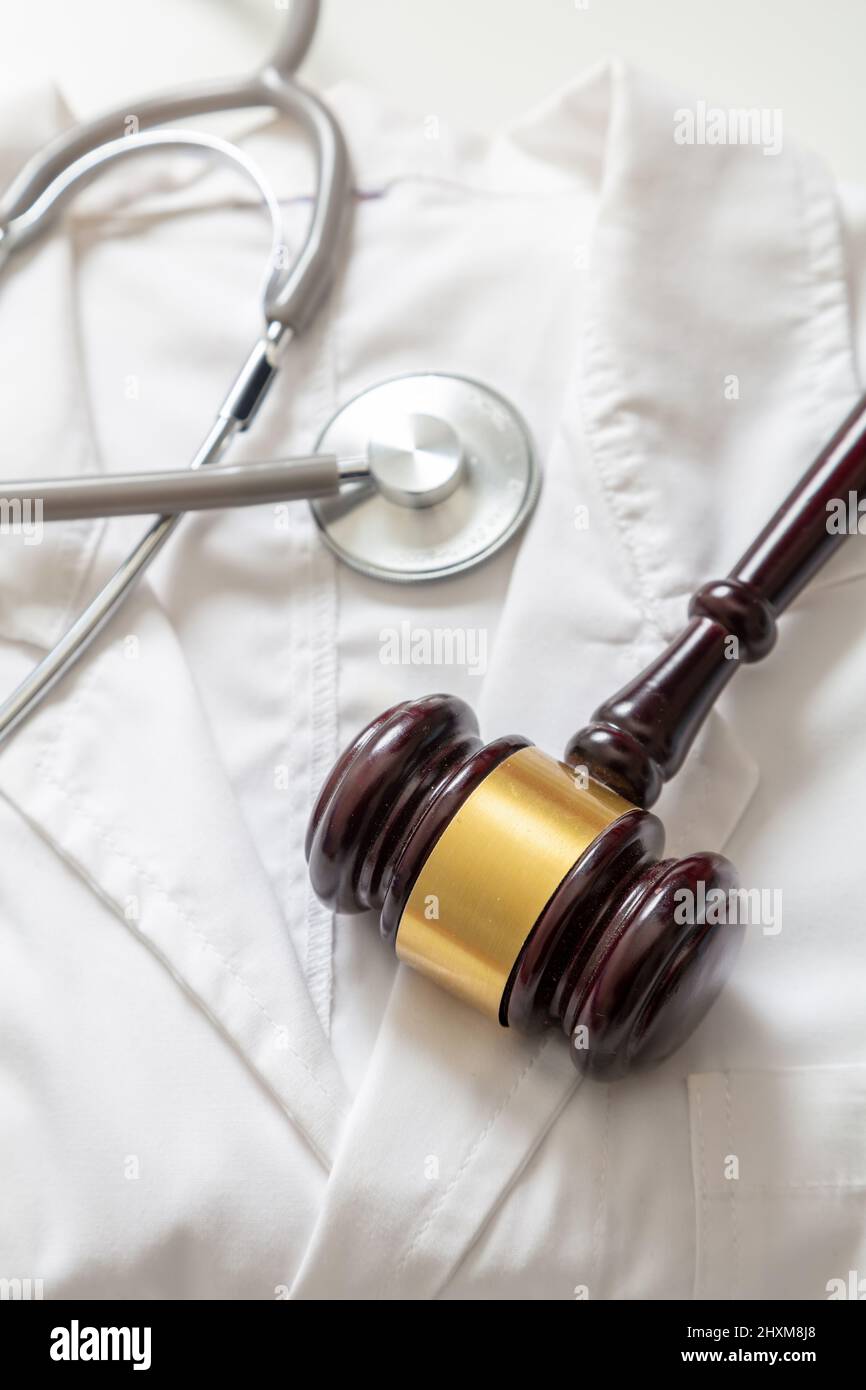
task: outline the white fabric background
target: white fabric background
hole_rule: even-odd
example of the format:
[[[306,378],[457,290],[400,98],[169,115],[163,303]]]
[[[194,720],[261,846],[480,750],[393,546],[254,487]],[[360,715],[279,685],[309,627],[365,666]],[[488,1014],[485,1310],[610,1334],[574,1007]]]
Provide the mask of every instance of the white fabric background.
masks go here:
[[[710,103],[782,107],[788,131],[821,151],[839,178],[866,181],[866,153],[862,133],[862,83],[859,65],[853,58],[866,44],[866,7],[854,0],[669,0],[384,0],[323,0],[323,22],[305,72],[321,88],[345,77],[360,81],[420,114],[434,113],[456,125],[491,132],[597,61],[616,55],[685,87]],[[282,16],[277,0],[138,0],[132,5],[111,0],[0,0],[4,28],[0,56],[0,85],[8,91],[37,77],[56,77],[76,113],[90,113],[160,84],[238,71],[259,62]]]
[[[546,483],[531,530],[495,564],[442,588],[408,593],[358,579],[319,548],[302,505],[280,533],[269,509],[192,520],[84,664],[0,756],[0,1121],[0,1275],[45,1278],[46,1294],[251,1297],[569,1297],[584,1284],[594,1297],[823,1297],[827,1280],[866,1268],[862,892],[863,545],[853,540],[790,617],[768,667],[741,676],[663,806],[673,849],[727,845],[747,882],[785,889],[785,930],[776,938],[752,930],[728,992],[694,1038],[653,1077],[578,1090],[565,1047],[505,1035],[390,960],[367,921],[331,925],[310,900],[300,849],[304,820],[328,753],[391,699],[444,685],[474,699],[489,735],[517,728],[555,751],[593,705],[679,626],[689,590],[732,559],[855,396],[862,362],[863,198],[846,197],[842,219],[830,177],[792,143],[776,161],[754,150],[677,149],[669,136],[677,93],[617,66],[590,71],[489,145],[447,131],[432,149],[418,123],[352,83],[331,94],[349,129],[357,181],[385,195],[356,204],[350,257],[326,313],[298,347],[240,455],[306,445],[340,399],[372,379],[431,362],[491,379],[521,403],[538,442]],[[3,280],[0,346],[1,468],[31,474],[179,462],[189,453],[256,326],[253,298],[265,233],[227,175],[128,197],[122,177]],[[0,547],[0,681],[9,688],[120,550],[135,524],[70,528],[29,552]],[[376,660],[383,622],[456,623],[490,628],[491,664],[481,683],[461,670],[387,669]],[[59,107],[46,90],[4,114],[3,172],[57,123]],[[288,130],[265,122],[248,143],[291,198],[304,188],[304,156]],[[588,502],[593,525],[578,536],[571,519],[577,502]],[[737,1187],[722,1176],[729,1152],[742,1159]],[[736,404],[720,388],[728,371],[742,377]],[[291,769],[289,796],[273,783],[280,762]],[[592,241],[590,266],[575,264],[575,246]],[[295,236],[307,208],[289,205]]]

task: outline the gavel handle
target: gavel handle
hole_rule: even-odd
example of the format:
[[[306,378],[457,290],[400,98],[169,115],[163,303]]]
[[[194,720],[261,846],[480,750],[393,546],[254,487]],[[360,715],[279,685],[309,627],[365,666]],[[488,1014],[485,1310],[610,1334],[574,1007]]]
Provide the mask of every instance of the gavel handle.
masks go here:
[[[866,493],[866,400],[864,396],[724,581],[709,582],[691,597],[688,625],[661,655],[594,713],[591,723],[572,737],[565,758],[573,766],[581,766],[635,804],[645,808],[655,803],[664,783],[679,770],[709,710],[740,665],[764,658],[776,640],[776,620],[857,525],[858,504]]]

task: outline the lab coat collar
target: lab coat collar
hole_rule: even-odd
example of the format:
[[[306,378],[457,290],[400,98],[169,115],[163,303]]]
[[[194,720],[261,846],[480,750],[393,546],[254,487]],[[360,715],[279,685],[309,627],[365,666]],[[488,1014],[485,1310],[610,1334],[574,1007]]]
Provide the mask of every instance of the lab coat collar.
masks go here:
[[[705,581],[726,574],[858,397],[841,234],[832,182],[822,163],[786,137],[781,151],[771,156],[755,145],[679,145],[673,135],[694,99],[618,62],[597,77],[590,105],[605,155],[594,235],[577,262],[587,278],[588,308],[555,449],[545,464],[545,483],[535,522],[520,552],[485,688],[483,712],[488,728],[523,726],[533,704],[534,735],[552,751],[561,748],[599,702],[636,674],[685,624],[690,595]],[[724,702],[711,716],[685,767],[659,803],[672,852],[723,847],[752,798],[758,768],[726,717]],[[556,671],[563,648],[574,653],[566,680],[549,681],[543,703],[532,699],[536,671]],[[571,92],[562,93],[563,117],[579,122]],[[600,83],[609,98],[603,134],[598,123]]]
[[[600,701],[642,665],[683,625],[689,595],[706,577],[723,574],[850,404],[855,389],[839,232],[829,181],[819,165],[791,147],[772,159],[756,149],[679,146],[673,139],[675,113],[687,100],[614,63],[508,137],[526,150],[596,147],[601,183],[597,226],[587,262],[591,302],[560,424],[537,515],[518,557],[481,703],[486,735],[525,729],[553,752]],[[580,1106],[589,1129],[598,1129],[598,1090],[588,1083],[578,1092],[562,1037],[521,1040],[491,1025],[404,970],[396,981],[373,1058],[333,1171],[321,1219],[294,1288],[296,1298],[360,1297],[387,1268],[390,1280],[379,1296],[428,1299],[441,1292],[566,1103]],[[757,780],[756,764],[721,714],[716,714],[662,808],[672,850],[722,847],[747,805]],[[666,1065],[677,1076],[689,1070],[689,1047]],[[575,508],[587,503],[591,524],[575,532]],[[627,1104],[631,1083],[621,1083],[608,1103]]]

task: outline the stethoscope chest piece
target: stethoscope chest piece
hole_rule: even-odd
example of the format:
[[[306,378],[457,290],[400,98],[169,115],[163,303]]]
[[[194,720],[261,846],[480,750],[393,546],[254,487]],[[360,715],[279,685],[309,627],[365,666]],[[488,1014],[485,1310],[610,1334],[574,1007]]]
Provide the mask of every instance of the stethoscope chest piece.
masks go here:
[[[365,390],[339,410],[317,440],[316,451],[362,458],[372,476],[345,488],[336,496],[317,499],[310,504],[317,523],[330,548],[351,567],[372,577],[401,582],[428,580],[459,573],[481,562],[504,546],[528,518],[538,494],[538,473],[527,428],[510,403],[488,387],[469,378],[428,372],[395,378]]]

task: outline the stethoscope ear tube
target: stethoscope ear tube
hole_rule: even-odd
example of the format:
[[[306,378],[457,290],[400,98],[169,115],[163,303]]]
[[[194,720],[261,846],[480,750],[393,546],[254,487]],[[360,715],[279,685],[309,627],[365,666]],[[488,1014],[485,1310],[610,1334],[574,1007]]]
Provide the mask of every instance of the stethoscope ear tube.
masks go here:
[[[320,7],[319,0],[291,0],[289,11],[284,22],[279,41],[271,56],[270,64],[281,77],[288,78],[296,71],[305,57],[316,31]]]
[[[264,320],[297,335],[307,327],[328,291],[334,275],[351,195],[348,155],[340,127],[326,106],[291,77],[306,51],[314,32],[319,6],[317,0],[294,0],[278,48],[261,70],[247,79],[186,86],[134,103],[135,131],[128,130],[130,106],[114,109],[59,136],[40,153],[32,157],[0,197],[0,264],[47,229],[72,192],[88,183],[111,159],[160,145],[206,146],[241,165],[259,186],[276,227],[280,221],[276,203],[251,161],[218,137],[180,131],[155,131],[150,128],[212,112],[268,105],[299,124],[309,138],[318,177],[305,241],[287,271],[282,265],[282,246],[273,245],[263,295]]]

